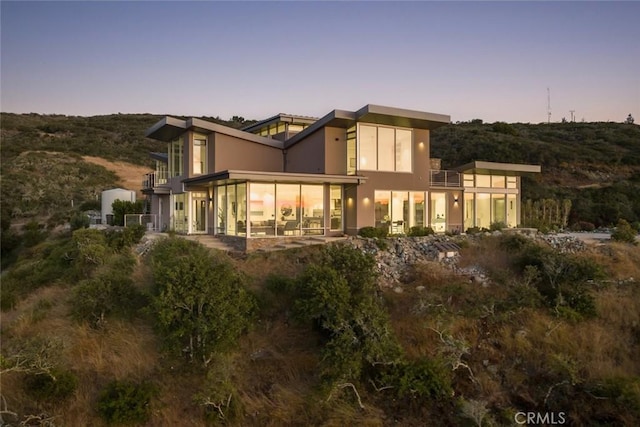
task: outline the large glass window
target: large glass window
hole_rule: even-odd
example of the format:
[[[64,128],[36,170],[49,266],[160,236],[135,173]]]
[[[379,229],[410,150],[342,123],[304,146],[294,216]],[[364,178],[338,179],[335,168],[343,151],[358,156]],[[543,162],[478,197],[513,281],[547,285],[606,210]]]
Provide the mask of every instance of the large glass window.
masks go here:
[[[356,126],[353,126],[347,130],[347,175],[355,175],[356,173],[357,160],[356,149],[356,137],[357,133],[356,130]]]
[[[400,129],[396,129],[396,145],[395,149],[396,159],[395,170],[401,172],[412,172],[412,133],[410,130]]]
[[[340,230],[343,228],[342,219],[343,215],[342,192],[342,187],[338,185],[332,185],[330,188],[330,230]]]
[[[276,184],[277,216],[278,216],[277,227],[278,234],[283,235],[295,235],[300,234],[301,210],[300,189],[300,185],[296,184]]]
[[[378,127],[378,165],[377,170],[384,171],[394,171],[395,167],[395,132],[393,128]]]
[[[361,125],[359,128],[359,163],[358,168],[364,170],[377,170],[377,128],[374,126],[369,126]]]
[[[322,185],[301,185],[302,205],[302,230],[304,234],[324,234],[324,189]]]
[[[475,211],[475,197],[474,193],[464,193],[464,226],[465,230],[470,229],[468,228],[474,227]]]
[[[238,209],[236,198],[236,189],[235,185],[228,185],[226,188],[227,195],[226,206],[226,235],[235,235],[237,230],[237,207]]]
[[[405,172],[412,172],[412,131],[407,129],[360,124],[358,128],[358,169],[363,170],[371,170]]]
[[[491,205],[490,194],[486,193],[477,193],[476,196],[476,226],[480,228],[489,228],[491,223]]]
[[[250,209],[249,216],[250,220],[251,236],[258,236],[275,235],[275,184],[250,183],[249,189],[250,195]]]
[[[392,194],[391,217],[391,232],[395,234],[403,234],[408,231],[409,217],[409,192],[394,192]]]
[[[476,185],[477,187],[486,188],[490,188],[491,186],[491,176],[489,175],[476,175]]]
[[[182,194],[177,194],[173,196],[174,205],[173,208],[173,229],[178,233],[188,233],[188,220],[185,209],[186,208],[185,203],[186,196],[183,192]]]
[[[431,218],[431,226],[435,232],[446,232],[446,215],[447,211],[446,202],[446,193],[430,193]]]
[[[390,212],[390,205],[391,191],[375,191],[374,195],[375,199],[374,209],[375,221],[375,226],[383,228],[389,228],[391,219]]]
[[[238,235],[246,235],[247,209],[247,183],[236,184],[236,207],[237,229],[236,231]]]
[[[169,144],[168,154],[169,166],[169,171],[170,177],[174,177],[183,175],[183,140],[184,139],[180,138],[170,143]]]
[[[200,137],[194,138],[193,145],[193,175],[202,174],[206,173],[206,137]]]
[[[411,216],[409,220],[409,226],[415,226],[424,227],[425,223],[425,215],[426,211],[425,200],[425,192],[411,192],[410,195],[411,212]]]
[[[494,188],[505,188],[506,177],[501,175],[492,175],[491,178],[491,186]]]
[[[217,201],[216,224],[216,234],[223,234],[226,232],[227,216],[227,201],[226,186],[217,186]]]
[[[491,194],[492,208],[492,223],[501,223],[506,224],[506,213],[505,194]]]

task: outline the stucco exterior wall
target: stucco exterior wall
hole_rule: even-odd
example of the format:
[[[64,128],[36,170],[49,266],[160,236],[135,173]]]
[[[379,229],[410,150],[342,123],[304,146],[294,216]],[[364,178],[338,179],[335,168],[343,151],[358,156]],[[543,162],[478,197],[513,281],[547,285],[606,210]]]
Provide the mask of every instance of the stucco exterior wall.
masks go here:
[[[216,133],[209,136],[209,141],[213,140],[212,146],[214,151],[213,168],[209,165],[208,173],[212,173],[227,170],[240,170],[281,172],[283,169],[283,157],[281,149],[264,145],[222,134]]]
[[[343,175],[347,175],[347,153],[346,130],[345,128],[325,127],[325,173],[330,174]]]
[[[309,136],[300,142],[290,147],[286,151],[286,160],[285,171],[297,173],[325,173],[325,138],[326,128],[322,128]]]

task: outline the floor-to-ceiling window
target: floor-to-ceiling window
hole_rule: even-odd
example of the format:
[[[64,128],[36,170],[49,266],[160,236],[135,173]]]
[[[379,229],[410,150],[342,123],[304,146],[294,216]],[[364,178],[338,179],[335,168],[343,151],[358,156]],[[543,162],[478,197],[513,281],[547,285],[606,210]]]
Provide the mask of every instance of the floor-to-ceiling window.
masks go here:
[[[324,233],[324,187],[321,185],[301,185],[300,187],[302,204],[301,203],[302,213],[302,233],[306,235],[308,234],[323,235]]]
[[[374,191],[374,209],[375,227],[385,228],[389,229],[390,225],[390,209],[391,191]]]
[[[330,185],[330,230],[343,230],[343,197],[342,186],[338,185]]]
[[[408,231],[409,221],[409,192],[396,192],[392,192],[391,217],[391,233],[396,234],[403,234]]]
[[[186,209],[185,203],[186,195],[184,193],[180,194],[173,195],[173,230],[179,233],[187,234],[188,230],[188,220],[186,214],[185,207]]]
[[[250,197],[249,216],[251,236],[263,236],[275,234],[275,184],[265,183],[249,183],[249,189]]]
[[[193,165],[192,169],[194,175],[202,174],[206,173],[206,137],[202,136],[194,136],[193,145]]]
[[[202,233],[206,232],[206,227],[207,205],[206,206],[207,194],[204,192],[190,192],[191,200],[191,212],[189,213],[191,220],[191,233]]]
[[[436,232],[445,232],[446,230],[447,205],[446,198],[446,193],[432,192],[430,195],[430,201],[431,217],[430,221],[432,229]]]
[[[368,124],[359,124],[357,137],[358,161],[358,170],[368,170],[398,172],[412,172],[412,130],[406,129]]]
[[[517,227],[517,194],[507,194],[507,200],[506,213],[507,217],[506,222],[508,227]]]
[[[176,140],[169,143],[168,148],[168,155],[169,177],[174,177],[183,175],[183,155],[184,149],[183,138],[181,137]]]
[[[491,194],[492,212],[492,219],[491,223],[499,223],[506,224],[506,213],[505,194]]]
[[[464,229],[466,230],[470,228],[474,227],[475,219],[475,193],[464,193]]]
[[[489,228],[491,223],[491,195],[488,193],[476,193],[476,226],[480,228]]]
[[[223,234],[226,232],[227,214],[226,205],[227,207],[226,186],[218,186],[216,191],[217,195],[216,212],[216,234]]]
[[[410,192],[410,211],[409,226],[425,227],[425,216],[426,212],[425,193],[423,192]]]

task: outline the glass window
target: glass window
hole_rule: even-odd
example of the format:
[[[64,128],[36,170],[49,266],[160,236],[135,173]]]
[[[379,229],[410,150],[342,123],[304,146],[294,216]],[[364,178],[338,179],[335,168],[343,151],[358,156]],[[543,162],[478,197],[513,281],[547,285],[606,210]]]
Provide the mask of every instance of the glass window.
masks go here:
[[[226,235],[236,235],[237,227],[237,210],[236,191],[235,185],[229,185],[225,187],[227,192],[226,215],[227,220],[226,223]]]
[[[236,184],[236,208],[237,228],[236,233],[239,235],[246,235],[247,208],[247,183]]]
[[[347,175],[355,175],[356,173],[356,137],[356,125],[347,130]]]
[[[251,236],[258,236],[275,235],[275,184],[254,183],[250,183],[249,187],[250,197],[250,208],[249,216],[250,220]]]
[[[409,226],[415,226],[424,227],[425,223],[425,214],[426,210],[425,201],[425,196],[424,192],[411,192],[410,195],[411,212],[411,216],[409,220]]]
[[[509,176],[505,179],[507,179],[507,188],[511,188],[513,189],[517,188],[517,177],[513,176]]]
[[[409,215],[409,192],[392,192],[391,215],[391,232],[395,234],[405,234],[408,229]]]
[[[362,170],[377,170],[377,128],[373,126],[369,126],[361,125],[359,128],[359,161],[358,168]]]
[[[300,209],[301,205],[300,200],[300,185],[296,184],[276,184],[276,210],[277,220],[276,222],[278,235],[294,235],[299,234],[301,215]]]
[[[486,188],[490,188],[491,186],[491,176],[489,175],[476,175],[476,186],[479,187]]]
[[[205,168],[206,156],[206,139],[202,138],[197,138],[199,139],[194,139],[193,143],[194,147],[193,152],[193,174],[204,174],[206,170]]]
[[[517,207],[516,194],[507,194],[507,204],[506,208],[507,222],[508,227],[517,227],[517,213],[516,209]]]
[[[296,124],[289,124],[288,129],[290,133],[297,133],[303,130],[304,129],[302,125]]]
[[[169,150],[168,154],[169,160],[169,171],[170,177],[174,177],[183,175],[183,139],[179,138],[169,144]]]
[[[430,199],[431,213],[431,226],[435,232],[446,232],[446,214],[447,210],[446,203],[446,193],[431,193]]]
[[[491,207],[490,194],[486,193],[476,193],[476,226],[480,228],[489,228],[491,223]]]
[[[301,203],[302,211],[302,230],[305,235],[313,234],[318,235],[324,235],[324,187],[321,185],[301,185],[302,205]]]
[[[412,133],[410,130],[398,129],[396,130],[395,165],[395,170],[401,172],[412,172]]]
[[[475,197],[474,193],[464,193],[464,229],[466,230],[474,226],[475,212]]]
[[[217,194],[216,231],[217,234],[224,234],[226,231],[227,202],[226,191],[226,186],[218,186],[216,192]]]
[[[506,215],[505,208],[506,210],[505,198],[505,194],[491,194],[492,208],[492,223],[501,223],[506,224]]]
[[[332,185],[330,188],[330,229],[333,230],[339,230],[343,229],[342,219],[343,215],[342,211],[343,207],[342,187],[337,185]]]
[[[491,178],[491,187],[494,188],[505,188],[506,178],[505,176],[496,175],[492,175]]]
[[[187,233],[188,224],[188,220],[185,211],[185,193],[174,195],[174,220],[173,229],[178,233]]]
[[[384,171],[394,171],[395,165],[395,132],[393,128],[378,127],[378,165],[377,170]]]
[[[474,187],[474,175],[472,174],[463,174],[464,187]]]
[[[374,206],[375,218],[375,226],[389,229],[390,227],[391,216],[390,215],[390,205],[391,191],[375,191],[374,196],[375,202]]]

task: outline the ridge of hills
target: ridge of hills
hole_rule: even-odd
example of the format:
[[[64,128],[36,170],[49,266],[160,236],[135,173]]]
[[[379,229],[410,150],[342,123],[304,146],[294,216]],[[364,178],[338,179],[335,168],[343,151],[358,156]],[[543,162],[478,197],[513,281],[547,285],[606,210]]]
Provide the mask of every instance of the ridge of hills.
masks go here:
[[[640,125],[605,122],[586,123],[510,124],[499,122],[488,124],[475,121],[447,125],[431,132],[431,157],[442,159],[443,168],[451,168],[475,160],[541,164],[542,172],[539,176],[523,178],[523,199],[572,199],[573,205],[569,222],[588,221],[598,226],[613,224],[621,217],[631,222],[640,221]],[[58,212],[68,215],[70,200],[74,199],[77,205],[93,200],[100,191],[116,186],[123,179],[95,162],[89,162],[81,156],[99,157],[112,162],[124,162],[151,169],[152,162],[147,154],[152,151],[165,151],[164,144],[144,137],[144,131],[163,116],[148,114],[117,114],[89,117],[54,115],[0,113],[1,157],[3,215],[15,218],[27,218],[52,215]],[[255,122],[236,116],[227,122],[217,117],[201,118],[236,128]]]

